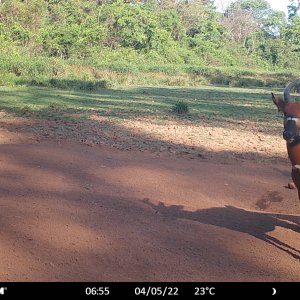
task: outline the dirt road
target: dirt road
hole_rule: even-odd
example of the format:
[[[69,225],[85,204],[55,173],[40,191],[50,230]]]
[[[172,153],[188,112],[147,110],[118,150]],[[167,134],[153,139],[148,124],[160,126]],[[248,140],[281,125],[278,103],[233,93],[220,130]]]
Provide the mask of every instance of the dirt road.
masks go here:
[[[295,191],[284,187],[289,181],[289,162],[264,162],[259,163],[238,161],[227,163],[203,159],[177,158],[171,155],[161,156],[149,153],[116,150],[109,147],[97,146],[93,147],[65,141],[37,141],[22,133],[22,140],[18,134],[1,131],[0,160],[0,262],[0,281],[300,281],[300,204]]]

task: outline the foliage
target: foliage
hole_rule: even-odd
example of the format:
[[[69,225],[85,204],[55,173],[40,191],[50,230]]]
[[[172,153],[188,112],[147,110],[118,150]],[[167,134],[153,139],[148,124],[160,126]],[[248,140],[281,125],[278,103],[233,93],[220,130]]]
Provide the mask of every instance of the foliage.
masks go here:
[[[300,18],[299,16],[295,16],[292,20],[292,21],[289,27],[288,26],[284,32],[284,37],[287,43],[288,42],[289,42],[294,51],[300,51]]]
[[[300,1],[298,0],[290,0],[290,4],[288,6],[288,18],[290,21],[293,17],[297,16],[298,11],[300,7]]]
[[[290,1],[290,17],[287,21],[283,12],[274,11],[266,0],[236,0],[229,6],[224,14],[219,13],[211,0],[172,1],[90,0],[1,0],[0,5],[0,72],[10,83],[15,78],[26,78],[33,83],[46,82],[46,86],[51,86],[51,82],[57,85],[74,85],[74,80],[84,80],[92,90],[98,88],[93,81],[103,79],[99,77],[102,69],[125,74],[136,74],[140,72],[164,73],[174,76],[188,75],[202,72],[210,74],[201,74],[205,81],[210,83],[239,84],[240,81],[226,71],[212,75],[217,68],[228,68],[251,69],[257,72],[290,69],[296,74],[300,66],[298,55],[300,48],[300,20],[297,14],[299,1]],[[81,71],[90,68],[83,74],[78,74],[78,67]]]
[[[189,111],[189,107],[187,103],[182,101],[178,101],[180,102],[175,103],[172,109],[173,112],[179,114],[187,114]]]

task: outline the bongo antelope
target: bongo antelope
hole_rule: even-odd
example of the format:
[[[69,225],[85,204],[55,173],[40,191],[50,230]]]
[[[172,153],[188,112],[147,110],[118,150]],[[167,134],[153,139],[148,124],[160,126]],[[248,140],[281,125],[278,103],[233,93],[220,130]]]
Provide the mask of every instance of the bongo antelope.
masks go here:
[[[274,104],[277,106],[279,112],[282,112],[284,115],[284,126],[283,137],[286,141],[288,155],[292,165],[292,178],[295,185],[298,191],[298,196],[300,201],[300,102],[296,103],[292,98],[290,94],[291,91],[300,80],[299,78],[286,85],[283,94],[283,99],[271,92]]]

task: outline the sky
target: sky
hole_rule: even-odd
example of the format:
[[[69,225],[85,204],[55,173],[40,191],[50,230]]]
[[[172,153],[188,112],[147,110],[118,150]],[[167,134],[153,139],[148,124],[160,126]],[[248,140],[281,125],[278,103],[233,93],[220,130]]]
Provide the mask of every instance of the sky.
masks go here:
[[[289,0],[266,0],[269,2],[273,9],[277,10],[281,10],[284,11],[287,15],[287,5],[289,4]],[[224,9],[225,8],[227,7],[229,3],[234,2],[234,0],[216,0],[215,2],[217,6],[221,11],[222,9],[222,5]]]

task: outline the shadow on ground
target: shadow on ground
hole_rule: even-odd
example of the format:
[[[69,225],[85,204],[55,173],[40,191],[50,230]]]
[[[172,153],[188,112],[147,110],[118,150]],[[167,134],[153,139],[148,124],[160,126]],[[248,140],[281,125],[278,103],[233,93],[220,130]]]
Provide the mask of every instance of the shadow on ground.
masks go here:
[[[152,199],[161,199],[175,192],[176,197],[188,194],[187,184],[199,176],[209,185],[212,180],[207,177],[207,169],[189,168],[184,163],[185,185],[174,187],[173,181],[178,175],[179,162],[152,157],[140,158],[124,153],[113,153],[109,150],[86,147],[76,144],[45,143],[30,145],[23,144],[9,145],[0,145],[0,231],[0,256],[2,263],[0,278],[3,281],[187,281],[268,280],[274,280],[282,277],[291,280],[299,278],[296,272],[289,270],[295,266],[285,265],[295,263],[289,257],[299,259],[299,250],[280,239],[272,237],[269,233],[277,227],[299,234],[300,217],[281,214],[269,214],[254,212],[232,206],[218,207],[188,211],[181,205],[156,204],[137,196],[147,192],[147,185],[151,187]],[[232,247],[240,237],[237,233],[245,233],[275,247],[283,261],[279,268],[271,264],[275,259],[271,256],[264,258],[265,253],[260,253],[261,244],[257,245],[255,256],[246,246],[237,254]],[[199,186],[195,185],[189,200],[196,206],[211,204]],[[125,186],[121,184],[130,181],[130,172],[139,172],[135,184]],[[167,176],[171,182],[167,185],[163,182],[159,186],[159,179]],[[230,229],[235,235],[204,225],[213,225],[221,229]],[[236,186],[243,183],[244,178],[237,176]],[[192,221],[197,224],[182,224],[181,219]],[[123,172],[123,182],[118,175]],[[145,178],[145,171],[152,172]],[[225,191],[219,190],[219,195],[223,195]],[[256,257],[262,257],[261,261],[256,261]]]
[[[63,105],[70,110],[87,111],[92,110],[100,115],[108,115],[108,116],[126,119],[141,117],[175,120],[180,123],[191,122],[197,124],[201,123],[224,128],[234,125],[238,126],[242,122],[248,121],[255,122],[262,128],[260,129],[269,133],[267,134],[277,135],[281,130],[282,123],[271,100],[270,93],[264,89],[236,89],[220,87],[184,88],[143,87],[141,88],[135,88],[119,90],[115,89],[102,89],[97,92],[81,92],[60,90],[45,88],[31,88],[9,91],[5,90],[1,91],[0,109],[15,112],[19,114],[23,112],[23,107],[27,106],[36,111],[47,109],[48,105],[53,103]],[[183,101],[188,104],[191,112],[187,115],[177,116],[171,113],[173,105],[179,101]],[[239,129],[251,132],[254,128],[248,128],[249,124],[245,123]]]
[[[222,207],[218,207],[194,211],[186,211],[183,206],[179,205],[166,206],[164,203],[160,202],[156,205],[148,200],[144,200],[144,202],[167,219],[185,219],[216,226],[248,234],[268,243],[287,253],[296,259],[300,259],[300,249],[297,249],[267,234],[273,231],[278,227],[293,231],[300,234],[300,216],[293,216],[277,214],[268,214],[244,210],[244,209],[231,206]]]

